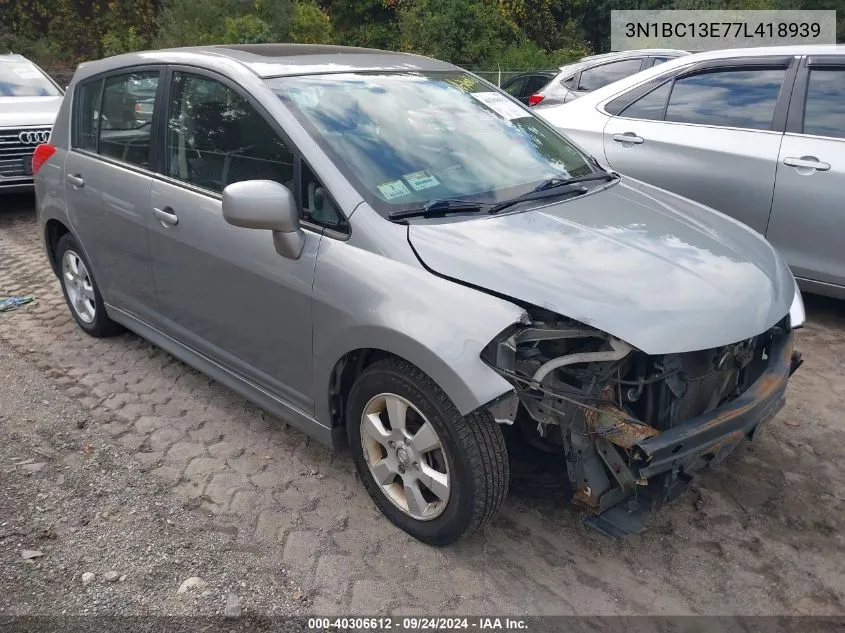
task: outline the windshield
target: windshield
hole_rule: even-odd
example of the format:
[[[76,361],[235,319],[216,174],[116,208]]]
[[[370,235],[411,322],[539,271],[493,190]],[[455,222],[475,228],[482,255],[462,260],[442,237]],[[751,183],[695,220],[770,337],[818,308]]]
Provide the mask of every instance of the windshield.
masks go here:
[[[418,207],[432,200],[456,199],[496,203],[526,192],[550,178],[566,178],[587,174],[595,170],[583,155],[543,121],[489,85],[463,72],[377,72],[373,73],[345,73],[278,78],[266,81],[271,87],[375,209],[382,214]]]
[[[52,82],[33,64],[27,61],[6,61],[0,60],[0,96],[13,97],[54,96],[60,96],[60,92]]]

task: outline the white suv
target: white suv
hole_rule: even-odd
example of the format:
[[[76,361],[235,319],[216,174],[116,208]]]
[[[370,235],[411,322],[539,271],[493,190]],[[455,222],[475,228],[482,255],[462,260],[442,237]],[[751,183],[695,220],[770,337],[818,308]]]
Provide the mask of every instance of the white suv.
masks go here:
[[[33,190],[32,165],[32,155],[37,145],[47,141],[63,97],[63,90],[37,66],[22,56],[14,54],[0,55],[0,194]]]

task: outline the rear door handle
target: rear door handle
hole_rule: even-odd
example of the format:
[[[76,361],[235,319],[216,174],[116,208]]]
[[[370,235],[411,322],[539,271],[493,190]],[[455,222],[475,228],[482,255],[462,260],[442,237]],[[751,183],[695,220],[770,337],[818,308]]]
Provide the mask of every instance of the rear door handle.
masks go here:
[[[633,133],[629,133],[619,134],[615,134],[611,137],[614,141],[622,143],[641,144],[644,142],[644,139],[640,137]]]
[[[154,214],[163,224],[171,226],[178,224],[178,217],[173,211],[171,207],[168,206],[161,209],[157,208],[154,208]]]
[[[66,181],[70,184],[75,187],[80,188],[84,186],[84,180],[81,176],[72,174],[66,174]]]
[[[785,158],[783,162],[788,166],[819,171],[826,171],[830,170],[831,165],[828,163],[820,161],[815,157],[811,156],[804,156],[800,158],[790,157]]]

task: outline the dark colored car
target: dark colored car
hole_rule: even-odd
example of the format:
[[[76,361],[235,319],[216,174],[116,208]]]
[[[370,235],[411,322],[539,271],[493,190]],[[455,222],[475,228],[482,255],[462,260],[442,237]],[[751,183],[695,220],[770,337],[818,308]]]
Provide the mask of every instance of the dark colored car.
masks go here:
[[[526,105],[529,105],[529,97],[534,94],[540,91],[554,78],[558,71],[535,71],[518,74],[501,85],[501,89],[510,94]]]

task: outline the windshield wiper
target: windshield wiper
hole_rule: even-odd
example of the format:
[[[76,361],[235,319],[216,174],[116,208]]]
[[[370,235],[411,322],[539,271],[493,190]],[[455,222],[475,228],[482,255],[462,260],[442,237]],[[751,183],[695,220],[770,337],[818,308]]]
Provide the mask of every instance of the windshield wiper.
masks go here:
[[[603,171],[599,173],[592,173],[581,176],[566,178],[553,178],[543,181],[530,192],[502,202],[492,206],[488,209],[488,213],[494,214],[522,202],[554,196],[570,194],[582,195],[590,189],[579,183],[597,180],[615,180],[620,176],[613,172]]]
[[[389,220],[397,220],[414,217],[429,217],[451,213],[468,212],[479,212],[486,206],[485,203],[453,199],[436,199],[430,201],[420,208],[416,208],[393,211],[388,214]]]
[[[598,180],[614,180],[619,178],[619,175],[614,172],[605,171],[601,171],[580,176],[565,178],[556,177],[545,180],[535,187],[534,191],[543,191],[561,186]]]

